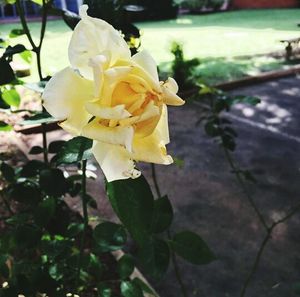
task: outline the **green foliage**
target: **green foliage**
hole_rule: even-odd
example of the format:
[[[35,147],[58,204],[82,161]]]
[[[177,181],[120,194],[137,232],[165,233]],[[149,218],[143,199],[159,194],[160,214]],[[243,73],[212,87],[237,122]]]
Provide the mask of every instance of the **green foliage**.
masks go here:
[[[133,258],[129,255],[124,254],[119,260],[118,263],[117,270],[121,279],[125,279],[129,277],[132,273],[135,267]]]
[[[183,89],[187,89],[192,87],[194,83],[193,80],[193,72],[194,68],[200,64],[200,60],[196,58],[189,60],[184,59],[183,46],[177,42],[173,42],[171,48],[171,52],[174,56],[174,59],[171,66],[172,71],[172,75],[182,90]]]
[[[12,126],[8,124],[3,121],[0,121],[0,131],[3,132],[8,132],[13,130],[13,127]]]
[[[159,239],[153,236],[139,251],[138,257],[144,271],[150,276],[156,280],[160,280],[165,274],[169,266],[170,258],[170,250],[168,244],[163,240]]]
[[[130,233],[134,240],[138,242],[140,246],[144,245],[148,240],[151,228],[151,224],[153,216],[154,206],[154,199],[149,185],[145,178],[142,176],[136,179],[118,180],[108,183],[107,184],[107,194],[114,210],[126,228]]]
[[[69,164],[76,163],[82,160],[86,160],[90,158],[92,153],[91,154],[92,140],[86,138],[81,136],[78,136],[64,143],[61,149],[58,153],[55,160],[57,164]]]
[[[122,281],[121,286],[121,292],[122,296],[127,297],[143,297],[143,293],[141,288],[136,284],[132,282],[126,281]]]
[[[170,241],[170,245],[173,250],[180,256],[186,260],[193,264],[199,265],[208,264],[214,260],[215,260],[215,257],[201,237],[194,233],[189,231],[184,231],[174,235],[173,239]]]
[[[172,223],[173,219],[173,211],[172,206],[167,196],[164,196],[154,201],[154,209],[153,222],[152,229],[154,233],[161,233],[165,231],[169,228]]]
[[[122,225],[120,225],[113,223],[109,222],[105,222],[96,226],[94,230],[93,235],[95,241],[98,248],[101,252],[114,251],[122,248],[125,244],[127,240],[127,238],[126,231]]]

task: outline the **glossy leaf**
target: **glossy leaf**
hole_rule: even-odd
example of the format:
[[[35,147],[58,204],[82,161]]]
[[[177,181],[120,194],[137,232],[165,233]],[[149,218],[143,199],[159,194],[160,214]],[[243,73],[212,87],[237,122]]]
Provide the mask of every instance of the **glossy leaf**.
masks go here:
[[[172,206],[167,196],[164,196],[154,201],[154,206],[153,227],[153,232],[156,233],[160,233],[166,231],[170,226],[172,222],[173,218],[173,211]]]
[[[35,184],[29,181],[25,181],[16,184],[10,189],[9,194],[10,198],[19,202],[27,204],[34,204],[38,203],[41,199],[41,193],[39,187]]]
[[[14,38],[19,36],[25,34],[25,31],[22,29],[12,29],[9,34],[9,38]]]
[[[180,256],[189,262],[193,264],[199,265],[208,264],[216,259],[214,255],[211,251],[207,245],[200,236],[192,232],[188,231],[185,231],[175,234],[170,244],[173,250]]]
[[[3,85],[11,83],[15,78],[15,76],[13,70],[10,65],[4,58],[0,58],[0,85]]]
[[[56,159],[57,164],[68,164],[80,162],[80,161],[89,159],[92,155],[91,149],[92,145],[92,140],[81,136],[78,136],[66,142],[60,151],[57,156],[57,161]]]
[[[117,270],[121,279],[125,279],[129,277],[131,275],[134,270],[134,263],[133,259],[130,255],[124,254],[119,260],[117,264]]]
[[[108,196],[113,208],[121,221],[130,233],[134,240],[141,246],[148,241],[149,237],[151,234],[151,228],[153,216],[154,204],[154,199],[150,187],[145,178],[142,176],[136,179],[118,180],[108,183],[107,184],[107,190]]]
[[[63,146],[66,142],[67,141],[61,140],[56,140],[58,141],[54,141],[49,144],[48,148],[48,152],[51,153],[57,153],[61,150]]]
[[[62,171],[59,169],[45,169],[40,172],[40,174],[39,183],[41,188],[47,195],[54,196],[56,197],[61,196],[66,193],[67,189],[67,182],[64,176]]]
[[[141,264],[147,274],[156,280],[160,280],[164,275],[168,269],[170,258],[170,252],[168,244],[164,241],[156,238],[152,238],[149,242],[139,249],[139,255],[138,257]]]
[[[18,107],[20,105],[21,99],[19,94],[15,89],[12,89],[8,90],[3,90],[2,93],[2,98],[5,102],[6,103],[11,106]]]
[[[34,146],[30,149],[29,154],[31,154],[35,155],[43,153],[44,149],[42,147],[38,146]]]
[[[121,286],[121,292],[122,296],[127,297],[143,297],[143,293],[140,287],[134,283],[129,281],[122,281]]]
[[[94,230],[93,235],[95,241],[101,252],[103,252],[114,251],[122,248],[126,242],[127,241],[127,237],[126,232],[123,226],[121,225],[110,222],[105,222],[96,226]]]

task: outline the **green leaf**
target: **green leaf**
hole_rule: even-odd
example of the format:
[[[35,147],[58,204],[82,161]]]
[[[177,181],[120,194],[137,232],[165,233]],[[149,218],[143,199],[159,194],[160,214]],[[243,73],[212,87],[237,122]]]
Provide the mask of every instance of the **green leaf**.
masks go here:
[[[22,125],[36,125],[46,123],[50,123],[57,122],[57,119],[53,118],[48,112],[42,112],[38,113],[33,116],[29,117],[25,120],[20,123]]]
[[[92,140],[81,136],[78,136],[66,142],[60,151],[57,156],[57,164],[68,164],[80,162],[82,160],[86,160],[90,158],[91,158],[92,154],[91,150],[92,144]]]
[[[13,130],[13,127],[12,126],[8,124],[3,121],[0,121],[0,131],[3,132],[8,132]]]
[[[21,44],[18,44],[14,46],[8,46],[5,51],[3,55],[4,57],[8,57],[11,58],[14,54],[18,54],[24,52],[22,51],[26,51],[26,50],[25,46]]]
[[[153,232],[156,233],[161,233],[167,230],[170,226],[172,222],[173,218],[173,211],[172,206],[167,196],[164,196],[154,201],[154,206],[153,227]]]
[[[38,203],[41,199],[41,194],[40,190],[37,185],[34,184],[29,181],[25,181],[13,185],[10,189],[9,194],[10,198],[17,201],[21,203],[30,204],[34,204]]]
[[[93,232],[93,236],[96,243],[101,252],[103,252],[114,251],[122,248],[126,242],[127,241],[127,237],[126,232],[123,226],[121,225],[110,222],[105,222],[98,225],[97,225]]]
[[[153,237],[150,241],[141,248],[140,248],[138,257],[142,266],[147,274],[156,280],[161,280],[168,268],[170,259],[170,252],[168,244],[164,241]]]
[[[8,256],[6,255],[0,255],[0,276],[3,278],[8,278],[9,276],[9,270],[7,265],[6,262],[8,258]]]
[[[57,153],[61,150],[63,146],[66,142],[67,141],[61,140],[57,140],[59,141],[54,141],[49,144],[48,151],[50,153],[56,154]]]
[[[12,29],[9,34],[9,38],[14,38],[19,36],[25,34],[25,31],[22,29]]]
[[[129,255],[124,254],[119,260],[117,264],[117,270],[121,279],[125,279],[127,278],[133,273],[135,265],[134,264],[133,258]]]
[[[13,168],[14,167],[12,167],[4,162],[2,162],[0,166],[0,170],[4,178],[9,182],[13,182],[15,178],[15,172]]]
[[[141,246],[146,242],[147,242],[151,233],[151,228],[153,216],[154,204],[154,199],[150,187],[145,178],[142,176],[136,179],[117,180],[107,184],[107,191],[109,199],[113,208],[121,221],[130,233],[134,240]]]
[[[14,235],[17,247],[21,250],[25,248],[33,248],[37,245],[41,238],[42,234],[40,230],[40,229],[31,225],[23,225],[17,227]]]
[[[174,235],[173,239],[170,243],[172,249],[180,256],[189,262],[193,264],[200,265],[208,264],[216,259],[214,255],[211,251],[207,245],[200,236],[192,232],[188,231],[184,231]]]
[[[71,223],[68,227],[66,234],[66,236],[73,238],[82,232],[83,232],[84,228],[84,224],[82,223]]]
[[[114,296],[112,294],[112,290],[109,286],[108,284],[101,282],[103,283],[100,283],[97,287],[98,293],[98,297],[110,297]]]
[[[29,154],[31,154],[35,155],[43,153],[44,149],[42,147],[38,146],[34,146],[30,149]]]
[[[89,258],[90,258],[89,265],[89,273],[92,273],[94,277],[98,280],[104,279],[102,277],[103,269],[103,265],[99,258],[94,254],[90,253]]]
[[[30,161],[24,165],[20,172],[20,176],[25,177],[32,177],[37,175],[42,170],[47,168],[47,166],[44,162],[37,160],[32,160]]]
[[[139,278],[138,279],[137,277],[132,280],[132,283],[134,283],[139,286],[142,290],[144,292],[151,295],[152,296],[158,297],[157,296],[151,288],[144,282]]]
[[[3,85],[8,84],[15,80],[15,76],[13,70],[10,65],[4,58],[0,58],[0,85]]]
[[[21,99],[19,94],[15,89],[12,89],[8,90],[3,90],[2,93],[2,97],[5,102],[6,103],[11,106],[18,107],[20,104]]]
[[[122,281],[121,286],[121,292],[122,296],[127,297],[143,297],[143,293],[140,287],[134,283],[132,282],[126,281]]]
[[[66,193],[67,189],[67,182],[64,176],[62,171],[59,169],[54,169],[45,169],[40,172],[40,174],[39,183],[42,190],[48,195],[57,197],[61,196]]]
[[[24,51],[19,54],[22,59],[29,64],[32,62],[32,55],[31,51],[27,50]]]
[[[42,227],[47,225],[48,223],[55,213],[56,206],[56,202],[54,198],[51,197],[43,201],[39,204],[35,210],[34,215],[34,219],[36,224]]]

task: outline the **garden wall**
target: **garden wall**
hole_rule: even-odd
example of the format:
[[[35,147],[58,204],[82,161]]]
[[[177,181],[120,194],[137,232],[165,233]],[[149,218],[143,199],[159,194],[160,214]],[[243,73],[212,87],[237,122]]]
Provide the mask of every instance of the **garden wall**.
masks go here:
[[[232,0],[232,8],[237,9],[258,8],[287,8],[298,7],[299,5],[299,0]]]

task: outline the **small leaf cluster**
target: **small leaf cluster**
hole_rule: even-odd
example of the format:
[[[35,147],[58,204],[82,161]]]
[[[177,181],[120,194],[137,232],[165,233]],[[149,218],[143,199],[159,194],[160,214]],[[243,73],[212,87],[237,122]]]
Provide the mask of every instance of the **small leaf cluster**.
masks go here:
[[[152,291],[142,280],[129,278],[134,269],[133,258],[125,254],[117,262],[109,252],[121,249],[127,243],[127,231],[124,226],[110,222],[102,222],[93,230],[89,227],[85,227],[83,218],[70,210],[64,199],[67,195],[73,198],[82,192],[82,172],[74,175],[67,175],[66,167],[77,165],[79,161],[90,159],[91,141],[82,137],[76,137],[68,141],[57,141],[50,143],[47,149],[53,156],[49,164],[36,160],[29,161],[23,165],[15,168],[3,161],[0,166],[1,177],[3,188],[0,194],[3,202],[0,209],[6,208],[6,213],[0,219],[4,224],[0,240],[0,282],[8,285],[0,289],[0,297],[15,296],[21,294],[28,296],[35,296],[39,294],[46,294],[50,296],[65,296],[69,293],[75,293],[81,296],[143,296],[142,292]],[[95,201],[89,194],[84,193],[90,207],[95,207]],[[42,153],[40,148],[32,148],[31,153]],[[61,163],[65,167],[57,167]]]
[[[142,267],[142,271],[146,272],[148,276],[156,280],[161,280],[169,266],[172,252],[191,263],[198,265],[207,264],[216,259],[214,255],[202,238],[198,235],[190,231],[183,231],[170,236],[166,239],[165,233],[170,234],[169,230],[173,220],[173,211],[171,203],[167,196],[160,197],[155,200],[149,185],[143,176],[132,180],[120,180],[107,183],[107,193],[113,208],[122,223],[137,244],[138,250],[136,260],[138,266]]]

